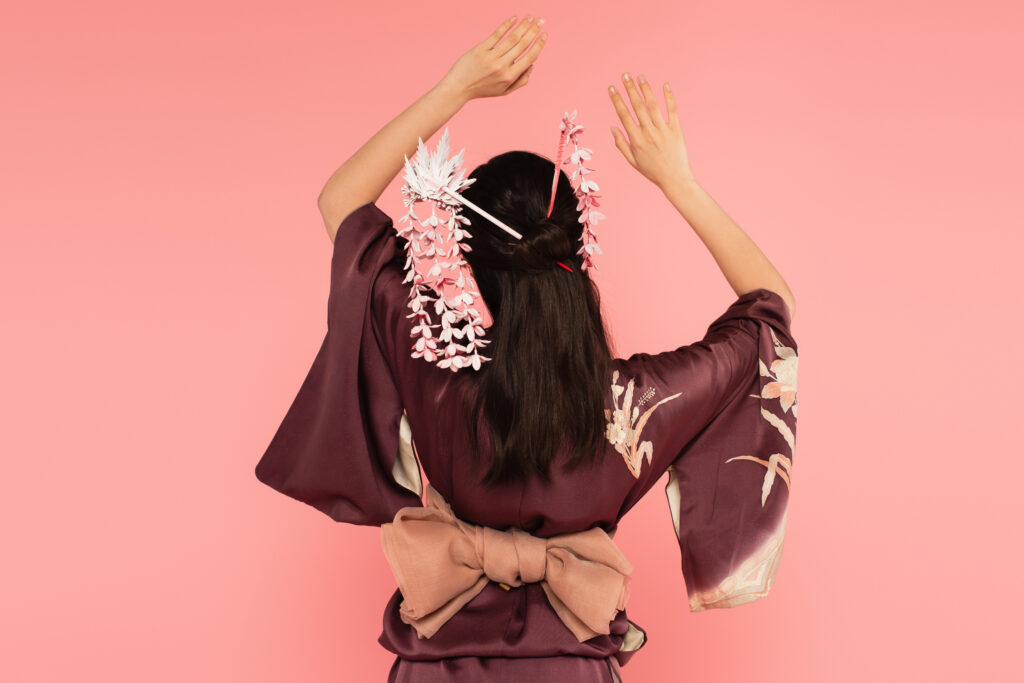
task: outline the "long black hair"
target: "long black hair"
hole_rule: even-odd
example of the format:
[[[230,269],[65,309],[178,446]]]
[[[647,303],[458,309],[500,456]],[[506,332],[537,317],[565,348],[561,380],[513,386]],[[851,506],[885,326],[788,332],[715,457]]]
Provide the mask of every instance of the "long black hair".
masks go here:
[[[491,158],[468,175],[476,181],[461,192],[465,197],[524,236],[520,241],[466,206],[462,213],[472,221],[466,242],[472,250],[464,252],[485,303],[495,321],[485,336],[491,341],[481,352],[492,359],[481,364],[477,380],[463,395],[468,416],[474,471],[479,469],[481,416],[486,426],[494,459],[482,482],[487,488],[536,474],[548,483],[553,460],[568,445],[568,456],[563,465],[567,471],[596,462],[605,451],[605,397],[610,392],[609,368],[613,352],[602,313],[598,288],[581,266],[581,215],[569,176],[560,170],[551,217],[547,217],[555,162],[526,151],[511,151]],[[571,273],[557,264],[558,260],[572,268]]]

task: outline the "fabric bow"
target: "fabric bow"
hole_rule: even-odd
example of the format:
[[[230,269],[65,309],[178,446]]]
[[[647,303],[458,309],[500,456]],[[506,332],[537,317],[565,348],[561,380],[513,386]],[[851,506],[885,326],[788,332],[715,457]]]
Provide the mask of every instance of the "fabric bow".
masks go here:
[[[585,531],[540,538],[514,527],[507,531],[476,525],[458,519],[440,493],[429,484],[426,488],[426,505],[400,508],[392,522],[381,525],[382,546],[403,597],[400,609],[401,620],[416,629],[419,638],[429,638],[491,580],[515,587],[539,581],[555,612],[580,642],[610,632],[610,624],[628,601],[632,567],[604,529],[594,527]]]

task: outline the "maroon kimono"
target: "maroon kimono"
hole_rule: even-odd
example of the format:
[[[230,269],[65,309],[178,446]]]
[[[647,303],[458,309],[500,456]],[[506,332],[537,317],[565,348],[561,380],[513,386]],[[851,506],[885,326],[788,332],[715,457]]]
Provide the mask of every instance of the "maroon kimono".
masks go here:
[[[360,206],[341,223],[333,248],[327,334],[308,374],[254,473],[261,482],[342,522],[377,526],[392,521],[400,507],[423,505],[424,476],[441,493],[461,520],[502,530],[517,527],[542,538],[599,526],[612,535],[621,519],[667,471],[667,503],[676,534],[690,610],[732,607],[766,596],[774,580],[783,547],[796,424],[797,345],[791,333],[789,311],[780,295],[762,288],[741,295],[710,326],[702,339],[669,351],[614,360],[607,398],[606,452],[600,466],[565,472],[553,465],[551,484],[535,479],[485,492],[471,474],[466,421],[455,398],[461,382],[475,381],[472,368],[453,372],[412,357],[404,245],[389,217],[373,202]],[[493,581],[428,639],[398,618],[402,595],[397,588],[386,608],[380,643],[397,656],[388,681],[503,680],[619,681],[621,667],[646,642],[646,633],[621,610],[605,634],[580,643],[555,613],[538,583],[507,590]]]

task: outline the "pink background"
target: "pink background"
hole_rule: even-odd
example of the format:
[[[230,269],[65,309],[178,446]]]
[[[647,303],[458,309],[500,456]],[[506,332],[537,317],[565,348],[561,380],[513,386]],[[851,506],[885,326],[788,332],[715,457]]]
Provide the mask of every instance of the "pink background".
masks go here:
[[[578,107],[604,196],[598,277],[620,354],[669,349],[696,339],[735,297],[705,248],[659,192],[620,158],[607,127],[616,119],[605,92],[624,69],[674,84],[697,178],[777,265],[799,301],[794,327],[801,351],[800,421],[786,550],[771,596],[738,609],[689,614],[662,481],[627,518],[615,540],[636,566],[629,615],[647,630],[650,642],[624,670],[626,681],[910,681],[1007,680],[1019,669],[1021,448],[1016,425],[1021,381],[1021,163],[1020,12],[1012,2],[836,2],[622,3],[521,6],[487,3],[199,3],[11,3],[0,25],[3,242],[0,257],[4,540],[0,678],[9,681],[383,681],[394,657],[377,644],[383,608],[394,587],[375,529],[341,524],[258,483],[253,471],[323,340],[331,245],[314,203],[326,179],[361,143],[426,89],[506,15],[540,12],[552,36],[528,86],[510,97],[471,102],[450,124],[468,168],[510,148],[553,154],[561,113]],[[395,218],[402,209],[398,179],[379,202]]]

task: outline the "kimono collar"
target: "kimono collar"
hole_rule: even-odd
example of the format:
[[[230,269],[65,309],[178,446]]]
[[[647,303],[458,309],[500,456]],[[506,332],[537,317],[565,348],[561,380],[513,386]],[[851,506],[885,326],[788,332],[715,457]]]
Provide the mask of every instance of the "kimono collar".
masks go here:
[[[419,638],[429,638],[451,617],[482,590],[491,579],[507,589],[538,581],[556,613],[580,642],[610,632],[610,624],[628,601],[632,567],[604,529],[594,527],[585,531],[540,538],[514,527],[507,531],[476,525],[458,519],[440,493],[429,484],[426,489],[426,505],[401,508],[391,523],[381,524],[383,548],[404,599],[400,608],[401,620],[416,629]]]

